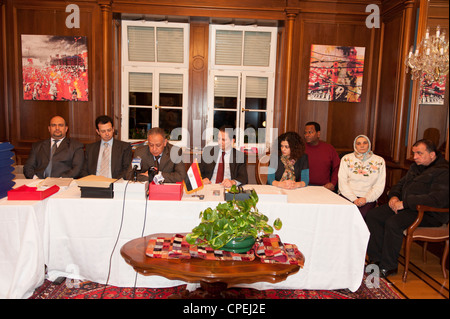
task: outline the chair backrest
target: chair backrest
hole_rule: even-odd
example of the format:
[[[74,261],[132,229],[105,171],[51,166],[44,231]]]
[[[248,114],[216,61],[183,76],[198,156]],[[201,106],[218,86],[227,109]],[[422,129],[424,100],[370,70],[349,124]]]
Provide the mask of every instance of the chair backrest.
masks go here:
[[[425,262],[427,242],[437,242],[444,241],[446,242],[441,260],[441,268],[444,279],[448,278],[445,266],[449,249],[449,227],[448,222],[440,227],[419,227],[423,219],[425,212],[449,213],[449,208],[440,208],[422,205],[417,205],[416,208],[418,212],[416,220],[405,230],[406,242],[404,246],[405,256],[405,266],[402,281],[406,282],[409,266],[411,245],[413,241],[425,241],[423,253],[424,259]]]
[[[256,180],[258,184],[263,185],[267,184],[268,167],[269,165],[270,158],[270,154],[266,154],[260,157],[258,153],[255,172],[256,178]]]
[[[424,213],[428,211],[429,212],[448,213],[450,208],[439,208],[422,205],[417,205],[416,208],[418,212],[418,216],[414,223],[409,227],[405,230],[406,234],[412,236],[415,240],[434,241],[439,241],[444,240],[449,238],[449,225],[448,223],[439,227],[419,227],[422,220]]]

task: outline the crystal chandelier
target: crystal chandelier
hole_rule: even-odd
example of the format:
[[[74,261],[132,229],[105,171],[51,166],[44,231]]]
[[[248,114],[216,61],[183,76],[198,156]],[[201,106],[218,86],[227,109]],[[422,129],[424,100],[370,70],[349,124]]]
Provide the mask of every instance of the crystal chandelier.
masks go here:
[[[405,62],[407,67],[406,70],[407,73],[409,68],[411,71],[411,79],[416,80],[423,74],[426,80],[435,82],[438,81],[441,76],[445,76],[449,70],[449,59],[448,42],[445,38],[445,31],[441,32],[440,27],[437,26],[435,35],[430,35],[428,27],[426,31],[425,37],[416,48],[415,52],[413,51],[413,47],[411,47],[409,54]]]

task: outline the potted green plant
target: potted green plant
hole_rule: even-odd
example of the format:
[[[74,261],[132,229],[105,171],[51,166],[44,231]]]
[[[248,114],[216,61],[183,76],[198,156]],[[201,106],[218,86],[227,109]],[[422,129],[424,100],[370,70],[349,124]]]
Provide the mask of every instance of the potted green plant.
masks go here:
[[[268,224],[268,217],[257,210],[256,206],[258,199],[257,193],[253,190],[250,195],[249,199],[244,201],[230,200],[224,203],[219,203],[216,208],[208,208],[200,213],[201,222],[186,237],[186,241],[192,245],[207,245],[215,249],[222,249],[240,253],[248,251],[253,245],[257,237],[260,236],[273,233],[274,229],[279,230],[282,226],[282,221],[278,218],[273,222],[273,227]]]

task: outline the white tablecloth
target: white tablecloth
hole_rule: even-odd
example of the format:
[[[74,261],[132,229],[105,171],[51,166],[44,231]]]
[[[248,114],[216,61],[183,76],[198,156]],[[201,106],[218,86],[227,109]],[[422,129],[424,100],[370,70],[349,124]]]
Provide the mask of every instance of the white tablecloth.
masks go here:
[[[45,263],[43,245],[43,236],[45,210],[48,199],[41,201],[8,201],[6,197],[0,200],[0,298],[28,298],[33,292],[34,288],[42,284],[44,280],[45,270]],[[16,186],[24,185],[25,180],[21,180]]]
[[[44,236],[44,246],[49,279],[53,280],[60,275],[103,283],[124,287],[134,286],[136,273],[123,259],[120,254],[120,248],[131,239],[154,233],[177,233],[188,232],[199,223],[199,212],[209,207],[215,207],[220,197],[211,194],[216,185],[203,188],[200,193],[205,195],[205,200],[192,199],[185,195],[183,201],[148,201],[145,214],[145,199],[82,199],[78,188],[74,187],[54,195],[48,202]],[[304,268],[284,281],[276,284],[262,283],[250,285],[259,289],[340,289],[347,288],[355,292],[359,287],[363,278],[365,253],[369,237],[369,232],[356,206],[322,187],[309,187],[285,192],[288,196],[288,203],[262,201],[258,202],[258,209],[269,217],[270,223],[279,216],[283,223],[283,228],[277,232],[283,242],[296,244],[306,259]],[[136,287],[166,287],[182,284],[183,282],[169,280],[159,276],[149,276],[137,275]],[[258,193],[280,192],[281,190],[271,186],[247,185],[246,188],[255,188]]]

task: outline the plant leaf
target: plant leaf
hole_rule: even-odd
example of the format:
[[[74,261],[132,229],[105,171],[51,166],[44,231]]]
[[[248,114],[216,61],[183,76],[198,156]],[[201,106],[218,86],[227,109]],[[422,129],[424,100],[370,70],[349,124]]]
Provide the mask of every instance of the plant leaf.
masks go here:
[[[274,228],[268,224],[269,218],[265,215],[258,211],[256,205],[259,199],[256,192],[252,190],[249,199],[244,201],[239,201],[233,200],[220,203],[214,208],[209,207],[200,213],[201,222],[197,226],[193,228],[191,233],[186,236],[186,241],[190,244],[208,245],[214,249],[219,249],[233,238],[240,237],[244,237],[249,235],[255,237],[262,234],[273,234]],[[282,221],[278,218],[274,221],[273,225],[278,231],[282,226]],[[238,191],[236,187],[232,190]]]
[[[190,233],[186,235],[185,239],[189,244],[193,245],[195,243],[195,239],[193,238],[192,237],[192,233],[191,235]]]

